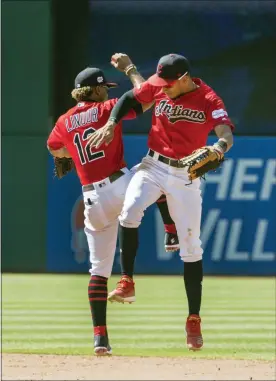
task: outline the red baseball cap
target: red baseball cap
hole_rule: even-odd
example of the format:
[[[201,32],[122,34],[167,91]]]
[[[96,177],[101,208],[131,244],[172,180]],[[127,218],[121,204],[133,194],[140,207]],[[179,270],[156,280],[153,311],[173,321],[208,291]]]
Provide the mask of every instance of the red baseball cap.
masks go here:
[[[149,77],[147,81],[154,86],[161,87],[171,85],[177,80],[183,76],[190,72],[190,65],[188,61],[184,56],[176,54],[169,54],[160,58],[157,67],[156,74]]]

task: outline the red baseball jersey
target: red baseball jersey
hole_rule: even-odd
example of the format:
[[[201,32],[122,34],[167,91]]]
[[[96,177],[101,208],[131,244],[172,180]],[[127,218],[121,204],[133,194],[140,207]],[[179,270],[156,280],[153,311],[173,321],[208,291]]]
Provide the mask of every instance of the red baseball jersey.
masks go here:
[[[70,109],[58,119],[48,139],[47,144],[51,149],[56,150],[66,146],[75,164],[76,170],[82,185],[86,185],[95,182],[99,181],[109,176],[113,173],[126,166],[124,159],[122,133],[122,122],[117,126],[114,133],[114,140],[107,146],[102,146],[98,149],[92,148],[86,144],[91,133],[105,125],[115,104],[117,103],[118,98],[102,102],[80,102],[74,107]],[[132,119],[136,117],[135,111],[131,110],[123,119]]]
[[[149,148],[165,156],[176,159],[179,159],[190,154],[195,150],[206,145],[207,141],[208,135],[217,125],[228,125],[233,129],[233,124],[229,118],[222,100],[212,89],[199,78],[193,78],[193,80],[199,87],[195,90],[185,94],[175,99],[171,99],[163,92],[161,87],[155,87],[145,81],[139,89],[134,89],[134,94],[137,100],[141,103],[150,103],[155,101],[155,106],[152,119],[152,126],[149,134],[148,143]]]

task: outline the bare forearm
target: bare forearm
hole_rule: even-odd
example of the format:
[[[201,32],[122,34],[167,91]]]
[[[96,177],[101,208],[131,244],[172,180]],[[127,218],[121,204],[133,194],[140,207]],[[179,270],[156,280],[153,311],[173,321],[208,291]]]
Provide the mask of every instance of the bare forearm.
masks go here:
[[[140,86],[145,80],[142,76],[138,71],[135,65],[130,65],[130,67],[128,68],[126,68],[125,73],[129,78],[132,83],[135,89],[136,88],[140,88]]]
[[[138,71],[136,67],[137,66],[131,65],[133,66],[125,70],[125,74],[128,76],[132,83],[135,89],[136,88],[140,88],[141,84],[146,81],[145,80]],[[143,113],[144,112],[151,108],[154,103],[153,101],[152,103],[146,104],[142,104]]]
[[[218,136],[219,140],[222,144],[223,146],[223,141],[225,144],[225,152],[229,151],[233,145],[233,136],[232,131],[230,127],[226,125],[218,125],[215,129],[216,135]]]
[[[123,53],[115,53],[111,58],[111,64],[118,70],[122,72],[126,75],[127,75],[131,82],[132,82],[133,86],[135,89],[139,89],[141,86],[145,81],[145,80],[142,76],[138,71],[136,66],[132,62],[128,55],[127,55]],[[148,104],[143,104],[142,106],[143,112],[147,111],[154,103],[153,101],[152,103]]]

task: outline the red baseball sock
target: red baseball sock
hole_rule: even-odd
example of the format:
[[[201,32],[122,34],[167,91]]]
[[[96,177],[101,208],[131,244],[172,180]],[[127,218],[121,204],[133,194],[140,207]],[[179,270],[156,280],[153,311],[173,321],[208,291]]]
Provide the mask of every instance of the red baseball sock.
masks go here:
[[[94,327],[94,333],[95,337],[97,335],[102,336],[106,336],[107,334],[106,326],[96,326],[98,327]]]

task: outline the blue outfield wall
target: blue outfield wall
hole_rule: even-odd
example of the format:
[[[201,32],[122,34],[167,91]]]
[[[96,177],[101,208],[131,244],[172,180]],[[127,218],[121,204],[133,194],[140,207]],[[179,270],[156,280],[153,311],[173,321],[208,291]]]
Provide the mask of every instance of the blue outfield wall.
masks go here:
[[[236,137],[234,146],[228,155],[228,159],[218,171],[206,175],[206,181],[202,181],[203,207],[201,237],[204,249],[204,266],[206,274],[237,275],[275,275],[276,233],[276,138]],[[47,272],[67,272],[86,273],[89,268],[89,256],[86,238],[83,231],[83,218],[81,202],[81,189],[78,179],[73,172],[61,180],[53,179],[53,160],[49,156],[48,185],[47,258]],[[140,245],[136,263],[136,273],[161,274],[177,274],[182,273],[183,267],[178,253],[165,253],[163,246],[164,230],[157,206],[153,205],[145,212],[145,216],[140,227]],[[125,147],[125,156],[129,167],[138,163],[147,151],[147,136],[137,136],[129,135],[124,137]],[[114,272],[119,272],[119,258],[117,249],[114,264]],[[215,138],[210,138],[209,143],[213,142]]]

